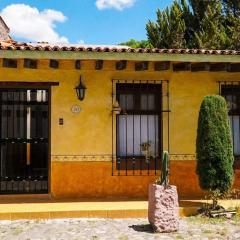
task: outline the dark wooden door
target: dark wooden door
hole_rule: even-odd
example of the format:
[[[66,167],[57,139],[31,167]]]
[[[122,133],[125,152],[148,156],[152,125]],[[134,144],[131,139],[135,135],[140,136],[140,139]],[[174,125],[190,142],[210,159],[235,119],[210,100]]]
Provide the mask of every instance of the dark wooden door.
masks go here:
[[[1,145],[0,150],[0,194],[5,194],[48,193],[48,175],[49,129],[49,100],[50,98],[48,89],[29,89],[17,88],[15,89],[0,89],[0,141]]]

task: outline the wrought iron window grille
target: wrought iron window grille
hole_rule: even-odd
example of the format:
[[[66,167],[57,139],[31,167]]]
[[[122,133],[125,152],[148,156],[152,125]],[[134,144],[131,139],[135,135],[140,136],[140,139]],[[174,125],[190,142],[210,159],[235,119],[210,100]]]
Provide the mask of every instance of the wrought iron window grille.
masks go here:
[[[228,109],[228,113],[230,122],[230,124],[232,131],[232,136],[233,148],[235,160],[240,160],[240,81],[218,81],[219,87],[219,95],[223,96],[226,100]]]
[[[112,175],[123,176],[127,176],[158,175],[160,172],[161,162],[163,149],[169,151],[170,151],[169,128],[170,123],[169,80],[136,80],[114,79],[112,81],[112,138]],[[118,111],[116,111],[116,101],[119,106]]]

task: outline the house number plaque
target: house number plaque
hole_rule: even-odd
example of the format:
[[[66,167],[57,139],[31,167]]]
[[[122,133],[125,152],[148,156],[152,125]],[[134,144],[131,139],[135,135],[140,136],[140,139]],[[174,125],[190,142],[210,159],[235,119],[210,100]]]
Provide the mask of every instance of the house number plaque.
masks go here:
[[[72,113],[77,114],[81,112],[81,109],[79,105],[73,105],[71,109]]]

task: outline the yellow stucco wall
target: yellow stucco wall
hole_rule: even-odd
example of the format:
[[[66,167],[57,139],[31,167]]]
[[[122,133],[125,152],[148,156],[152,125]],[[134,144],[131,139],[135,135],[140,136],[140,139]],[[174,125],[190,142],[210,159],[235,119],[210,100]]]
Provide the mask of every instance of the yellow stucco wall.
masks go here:
[[[127,70],[115,71],[115,61],[105,61],[103,70],[94,70],[95,61],[82,61],[81,70],[76,70],[74,61],[66,60],[61,60],[59,69],[52,69],[48,67],[48,60],[39,60],[38,69],[23,69],[23,60],[18,59],[18,69],[4,68],[0,67],[0,81],[23,81],[40,82],[55,81],[61,84],[52,88],[51,127],[51,155],[92,155],[101,154],[112,155],[112,79],[141,80],[169,80],[170,85],[170,154],[194,154],[198,112],[201,101],[205,95],[218,93],[218,81],[239,81],[240,73],[216,72],[174,72],[170,70],[157,72],[153,68],[153,63],[149,63],[149,70],[137,72],[134,69],[134,62],[128,62]],[[61,157],[60,158],[52,157],[51,166],[51,192],[54,197],[82,197],[95,196],[99,197],[110,196],[145,197],[147,193],[147,183],[154,181],[155,177],[112,177],[110,160],[95,162],[84,162],[84,159],[73,159]],[[201,194],[194,171],[194,159],[186,159],[192,162],[190,167],[185,169],[185,161],[176,163],[176,168],[173,161],[171,176],[174,182],[180,189],[183,196],[187,196],[189,187],[189,194],[193,194],[196,189],[196,196]],[[79,82],[80,74],[87,89],[84,101],[77,100],[74,88]],[[71,107],[76,104],[81,106],[81,111],[78,115],[71,112]],[[190,186],[182,186],[184,178],[194,179]],[[64,118],[64,125],[58,125],[59,118]],[[2,60],[0,60],[0,66],[2,66]],[[130,187],[134,184],[138,187]]]

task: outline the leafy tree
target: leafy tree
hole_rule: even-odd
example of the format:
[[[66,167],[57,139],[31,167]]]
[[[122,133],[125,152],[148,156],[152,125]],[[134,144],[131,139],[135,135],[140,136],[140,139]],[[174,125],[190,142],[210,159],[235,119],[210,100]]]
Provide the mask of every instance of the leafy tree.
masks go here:
[[[148,40],[143,40],[139,41],[132,39],[128,40],[127,42],[123,42],[118,45],[123,45],[128,46],[134,48],[151,48],[152,46]]]
[[[199,179],[200,187],[206,190],[217,190],[221,193],[225,193],[230,190],[231,186],[232,186],[234,173],[233,172],[233,149],[229,122],[226,102],[224,98],[220,96],[214,95],[205,97],[201,105],[199,114],[197,136],[196,145],[197,163],[197,167],[196,171],[198,175]]]
[[[172,6],[162,11],[159,8],[157,11],[157,21],[156,23],[151,21],[148,22],[146,26],[147,34],[149,41],[154,47],[161,48],[182,48],[186,47],[186,43],[185,36],[186,27],[185,22],[183,18],[183,13],[182,9],[180,5],[177,1],[174,1]]]
[[[226,18],[225,20],[226,32],[229,37],[230,41],[229,48],[231,49],[235,49],[239,50],[240,48],[240,1],[238,0],[223,0],[223,2],[225,13]]]
[[[199,48],[214,49],[224,49],[229,46],[229,39],[226,31],[223,24],[224,20],[222,14],[222,5],[221,3],[216,1],[216,2],[209,4],[203,17],[199,31],[195,33],[196,44]]]
[[[219,1],[217,0],[189,0],[189,3],[192,10],[193,14],[199,23],[204,17],[206,12],[209,5],[215,3]]]
[[[147,34],[149,42],[151,43],[153,47],[164,48],[184,48],[182,47],[190,48],[227,49],[234,49],[239,50],[239,36],[240,0],[175,0],[171,6],[162,11],[158,9],[157,12],[157,21],[149,21],[146,26]]]
[[[233,14],[234,17],[240,17],[240,1],[238,0],[223,0],[223,3],[226,14]]]
[[[230,45],[229,49],[240,49],[240,17],[237,17],[230,16],[228,19],[230,19],[232,18],[231,24],[228,28],[228,33],[231,40],[230,43]]]
[[[182,11],[183,15],[182,16],[186,26],[185,32],[185,36],[184,37],[186,41],[188,49],[189,48],[194,48],[196,44],[195,43],[195,32],[199,30],[199,24],[198,24],[194,15],[190,7],[187,3],[186,0],[181,0]]]

